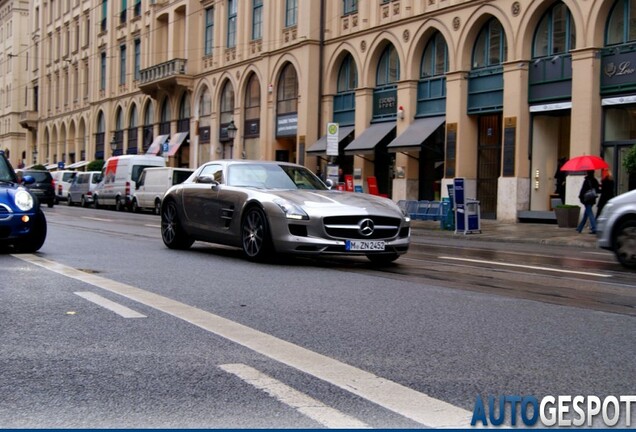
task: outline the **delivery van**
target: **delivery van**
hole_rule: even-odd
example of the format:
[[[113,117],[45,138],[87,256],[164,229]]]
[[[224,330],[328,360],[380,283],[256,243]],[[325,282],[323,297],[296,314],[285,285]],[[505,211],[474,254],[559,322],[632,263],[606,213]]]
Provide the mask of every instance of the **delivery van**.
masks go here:
[[[89,171],[87,172],[78,172],[75,176],[69,188],[67,205],[72,206],[79,203],[83,208],[93,204],[93,193],[101,178],[101,172],[97,171]]]
[[[148,168],[144,169],[136,185],[132,200],[132,210],[136,212],[143,210],[151,210],[158,215],[161,207],[161,201],[165,193],[171,186],[181,183],[187,179],[195,170],[190,169],[167,167],[161,167],[157,168]]]
[[[95,189],[93,196],[95,208],[106,207],[113,207],[117,210],[131,209],[132,201],[132,194],[135,190],[136,184],[143,170],[150,167],[165,167],[166,163],[164,158],[159,156],[145,155],[123,155],[121,156],[113,156],[107,160],[102,171],[102,179]]]
[[[56,171],[50,172],[55,182],[55,187],[56,203],[59,203],[59,201],[66,201],[68,198],[68,194],[70,186],[73,180],[77,173],[76,171],[64,170]]]

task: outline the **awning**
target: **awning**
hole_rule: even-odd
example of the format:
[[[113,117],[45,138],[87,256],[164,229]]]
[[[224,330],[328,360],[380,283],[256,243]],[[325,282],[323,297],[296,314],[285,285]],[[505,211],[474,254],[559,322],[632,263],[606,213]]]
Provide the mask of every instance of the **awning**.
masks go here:
[[[169,137],[169,135],[160,135],[156,137],[155,138],[151,145],[145,154],[156,155],[160,152],[163,145]]]
[[[413,121],[404,132],[394,139],[387,147],[389,152],[414,151],[419,151],[421,144],[437,130],[445,121],[445,116],[420,118]]]
[[[166,155],[169,156],[174,156],[182,144],[188,136],[190,132],[181,132],[174,134],[169,143],[169,149]]]
[[[380,142],[397,127],[395,122],[384,122],[382,123],[378,123],[372,124],[357,138],[348,145],[345,149],[345,154],[350,155],[358,154],[373,153],[376,145]]]
[[[326,134],[325,136],[323,136],[306,150],[307,153],[311,153],[316,155],[321,154],[326,154],[327,144],[327,140],[328,138]],[[338,134],[338,142],[340,143],[354,132],[354,126],[343,126],[339,127]]]
[[[89,164],[91,162],[87,161],[78,161],[67,166],[66,168],[69,169],[75,169],[83,167]]]

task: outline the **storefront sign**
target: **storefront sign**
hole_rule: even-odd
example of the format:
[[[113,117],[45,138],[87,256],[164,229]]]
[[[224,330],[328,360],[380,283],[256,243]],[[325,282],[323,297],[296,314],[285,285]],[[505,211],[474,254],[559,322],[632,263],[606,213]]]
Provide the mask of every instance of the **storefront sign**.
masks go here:
[[[283,115],[277,117],[277,127],[276,132],[277,136],[295,136],[297,133],[298,117],[298,113]]]
[[[623,52],[619,49],[605,49],[602,51],[601,70],[601,92],[605,94],[632,91],[636,88],[636,52],[627,49]]]

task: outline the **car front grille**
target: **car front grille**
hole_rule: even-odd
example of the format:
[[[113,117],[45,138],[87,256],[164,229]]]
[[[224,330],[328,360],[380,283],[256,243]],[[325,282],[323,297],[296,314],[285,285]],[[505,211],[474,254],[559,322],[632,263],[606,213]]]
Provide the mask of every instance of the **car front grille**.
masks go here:
[[[362,216],[343,216],[325,217],[323,222],[326,233],[333,238],[346,239],[386,239],[396,237],[399,231],[401,219],[388,217],[360,215]],[[360,228],[364,226],[372,225],[373,229],[369,235],[365,235]],[[373,224],[364,224],[364,220],[370,220]]]

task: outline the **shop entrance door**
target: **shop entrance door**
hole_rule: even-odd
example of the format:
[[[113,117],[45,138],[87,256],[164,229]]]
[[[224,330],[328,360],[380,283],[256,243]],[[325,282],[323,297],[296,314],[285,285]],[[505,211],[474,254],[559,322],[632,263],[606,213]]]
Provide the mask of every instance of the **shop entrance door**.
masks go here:
[[[498,180],[501,170],[502,132],[502,118],[501,114],[493,114],[495,115],[479,116],[479,123],[478,154],[477,187],[477,198],[480,202],[481,212],[481,217],[485,219],[496,219],[497,202]]]

